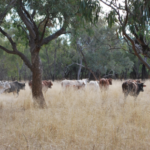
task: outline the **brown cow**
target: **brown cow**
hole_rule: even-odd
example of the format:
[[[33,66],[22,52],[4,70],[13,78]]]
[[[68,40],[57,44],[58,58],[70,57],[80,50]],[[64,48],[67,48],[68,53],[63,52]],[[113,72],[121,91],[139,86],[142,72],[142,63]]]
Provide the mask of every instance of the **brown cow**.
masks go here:
[[[51,88],[53,84],[52,83],[50,80],[43,80],[42,83],[42,91],[46,93],[49,87],[50,88]],[[30,88],[32,89],[32,81],[28,81],[30,82],[28,83]]]
[[[111,86],[112,84],[112,79],[111,78],[105,79],[107,78],[101,78],[99,82],[99,87],[100,85],[101,90],[108,90],[110,84]]]
[[[145,87],[147,86],[143,84],[145,83],[141,83],[140,80],[126,80],[128,81],[124,81],[122,85],[122,90],[124,94],[124,98],[126,99],[128,95],[134,96],[135,98],[136,99],[139,94],[139,93],[144,91],[143,88],[144,87]]]

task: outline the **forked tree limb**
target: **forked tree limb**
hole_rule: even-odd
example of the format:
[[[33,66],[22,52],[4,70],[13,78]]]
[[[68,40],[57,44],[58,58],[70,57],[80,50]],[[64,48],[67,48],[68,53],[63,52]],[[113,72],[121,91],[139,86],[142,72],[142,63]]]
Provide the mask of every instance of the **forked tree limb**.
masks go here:
[[[31,19],[28,15],[25,14],[27,13],[23,11],[27,10],[25,9],[21,0],[19,0],[19,6],[17,11],[19,16],[20,16],[21,20],[23,21],[27,28],[30,34],[30,35],[34,40],[36,38],[36,34],[33,29],[34,25]]]
[[[75,65],[81,66],[85,68],[91,72],[94,77],[96,81],[100,81],[98,80],[97,79],[94,73],[90,68],[85,65],[86,66],[76,63],[72,63],[71,65],[67,66],[67,68],[71,66],[72,65],[77,64]]]
[[[18,51],[17,46],[16,48],[16,44],[8,33],[6,33],[0,26],[0,31],[9,41],[11,45],[13,50],[9,50],[6,48],[0,45],[0,49],[10,54],[14,54],[20,56],[21,58],[29,68],[32,72],[32,66],[29,60],[28,59],[22,52]]]
[[[99,81],[92,70],[87,66],[87,63],[84,55],[81,49],[79,48],[81,54],[83,58],[83,60],[85,64],[85,66],[84,67],[90,71],[94,77],[96,81]]]

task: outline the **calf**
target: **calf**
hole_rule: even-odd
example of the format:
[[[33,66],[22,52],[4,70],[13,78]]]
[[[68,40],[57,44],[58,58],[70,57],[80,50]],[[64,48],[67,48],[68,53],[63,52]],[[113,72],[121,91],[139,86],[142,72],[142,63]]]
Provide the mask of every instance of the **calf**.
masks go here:
[[[124,94],[125,99],[126,99],[128,95],[134,96],[135,98],[136,99],[139,94],[139,93],[144,91],[143,88],[144,87],[145,87],[147,86],[143,84],[145,83],[140,83],[139,79],[138,81],[136,80],[132,81],[134,80],[128,80],[124,82],[123,82],[122,86],[122,90]]]
[[[51,81],[49,80],[43,80],[42,83],[42,90],[45,94],[47,91],[49,87],[50,89],[53,85]],[[30,88],[32,89],[32,81],[28,81],[30,82],[28,83]]]
[[[73,87],[75,89],[79,89],[84,88],[86,84],[85,80],[65,80],[67,79],[63,80],[61,83],[61,86],[65,89],[72,88]]]
[[[100,78],[99,85],[102,91],[103,90],[108,90],[110,84],[111,86],[112,84],[112,79],[111,78],[105,79],[107,78],[102,78],[101,80]]]
[[[13,94],[17,93],[15,94],[19,95],[19,91],[25,89],[25,83],[21,83],[17,81],[12,82],[8,83],[10,84],[10,88],[6,89],[5,92],[5,93],[9,93],[13,92]]]

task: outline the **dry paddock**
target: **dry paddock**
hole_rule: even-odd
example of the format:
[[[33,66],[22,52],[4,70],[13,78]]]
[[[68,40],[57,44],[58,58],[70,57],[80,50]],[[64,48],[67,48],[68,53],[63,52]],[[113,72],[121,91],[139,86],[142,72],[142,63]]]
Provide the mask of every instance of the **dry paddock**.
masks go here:
[[[144,82],[147,86],[142,94],[141,92],[135,103],[133,98],[129,96],[125,104],[123,100],[123,95],[121,87],[121,81],[113,81],[113,85],[109,89],[108,93],[102,93],[88,88],[82,91],[77,91],[71,90],[66,92],[61,90],[60,82],[54,82],[53,88],[48,90],[47,94],[44,95],[49,109],[42,110],[33,108],[31,102],[31,93],[29,88],[27,85],[25,91],[21,91],[19,97],[14,97],[13,94],[0,94],[0,150],[76,150],[140,150],[149,150],[150,144],[150,85],[150,81]]]

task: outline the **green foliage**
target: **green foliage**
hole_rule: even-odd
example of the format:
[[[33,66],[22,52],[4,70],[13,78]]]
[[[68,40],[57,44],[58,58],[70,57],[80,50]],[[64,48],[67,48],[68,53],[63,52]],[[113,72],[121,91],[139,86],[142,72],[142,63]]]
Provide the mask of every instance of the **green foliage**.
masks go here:
[[[76,35],[72,37],[72,43],[74,46],[75,48],[77,41],[80,43],[81,49],[82,49],[89,67],[95,72],[98,70],[103,74],[106,74],[110,72],[121,74],[119,73],[123,72],[127,68],[130,73],[132,69],[134,63],[132,62],[128,56],[130,54],[125,54],[127,53],[121,49],[127,49],[127,45],[120,39],[119,39],[116,31],[118,27],[117,26],[113,26],[112,29],[106,26],[106,24],[104,20],[100,20],[98,24],[97,23],[97,27],[95,26],[91,26],[91,29],[93,33],[92,35],[89,35],[85,28],[80,29]],[[87,25],[86,28],[89,28]]]
[[[110,10],[110,14],[109,12],[108,17],[106,17],[106,19],[108,22],[108,26],[111,27],[117,22],[116,13],[113,9],[111,12]]]
[[[149,1],[145,0],[129,0],[127,4],[127,8],[126,10],[125,4],[125,0],[121,3],[119,4],[122,6],[117,7],[113,7],[112,3],[116,5],[113,6],[115,6],[119,5],[112,0],[111,0],[109,4],[115,9],[111,9],[111,11],[106,14],[105,13],[105,17],[107,21],[109,27],[112,27],[115,23],[119,25],[119,31],[123,31],[121,30],[125,28],[125,30],[128,34],[129,32],[133,34],[138,36],[135,38],[139,38],[142,36],[144,36],[146,41],[149,34],[149,29],[150,21],[149,23],[150,17],[150,5]],[[128,15],[126,27],[124,27],[125,19],[126,21],[126,17],[127,13]],[[106,1],[104,0],[104,1],[108,3],[108,1]],[[119,17],[118,15],[119,13]]]

